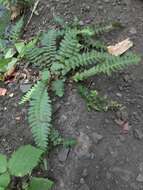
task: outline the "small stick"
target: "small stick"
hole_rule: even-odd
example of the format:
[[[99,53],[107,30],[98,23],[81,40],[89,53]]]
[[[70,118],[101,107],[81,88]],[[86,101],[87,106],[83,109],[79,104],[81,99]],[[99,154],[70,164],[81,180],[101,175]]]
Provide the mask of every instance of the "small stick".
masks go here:
[[[25,27],[27,27],[29,24],[31,20],[36,9],[40,1],[41,0],[37,0],[34,5],[33,10],[32,8],[32,12]]]

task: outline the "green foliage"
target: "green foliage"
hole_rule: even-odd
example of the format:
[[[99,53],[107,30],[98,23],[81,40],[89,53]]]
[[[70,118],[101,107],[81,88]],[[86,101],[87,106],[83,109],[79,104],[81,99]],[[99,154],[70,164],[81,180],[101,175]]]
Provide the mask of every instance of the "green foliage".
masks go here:
[[[4,173],[5,171],[6,173],[7,167],[7,159],[5,155],[0,154],[0,174]]]
[[[55,146],[62,145],[64,141],[64,140],[61,136],[58,131],[52,128],[51,129],[49,138],[50,140],[51,146]]]
[[[24,17],[21,17],[12,27],[11,31],[10,32],[10,39],[15,42],[16,41],[21,37],[22,31],[24,24]]]
[[[70,29],[72,30],[69,30],[66,32],[65,33],[63,40],[61,41],[57,56],[57,58],[60,62],[64,64],[64,62],[65,60],[78,55],[80,50],[80,45],[78,41],[77,36],[78,31],[75,29],[76,30]]]
[[[5,173],[1,175],[0,176],[0,189],[3,188],[5,189],[9,184],[10,182],[10,177],[9,173]]]
[[[33,136],[35,140],[36,145],[41,148],[45,150],[47,148],[48,142],[48,136],[50,131],[51,121],[52,110],[51,107],[51,102],[49,98],[45,84],[41,80],[37,86],[37,88],[33,91],[30,103],[30,106],[28,114],[29,122]]]
[[[4,36],[4,35],[6,28],[10,22],[10,14],[9,10],[8,10],[3,6],[2,5],[4,1],[1,2],[1,0],[0,1],[0,37]]]
[[[33,169],[37,166],[40,160],[41,156],[43,153],[43,151],[34,147],[30,145],[28,145],[20,147],[17,151],[13,153],[8,163],[8,166],[10,174],[17,177],[22,177],[26,175],[31,173]]]
[[[88,109],[89,110],[93,109],[97,111],[107,111],[108,109],[108,102],[107,97],[104,97],[98,94],[99,93],[95,90],[90,90],[87,88],[81,85],[78,88],[80,95],[85,99]]]
[[[19,103],[20,104],[24,104],[26,102],[30,101],[31,98],[35,90],[38,88],[40,81],[38,81],[28,92],[24,95]]]
[[[129,55],[119,56],[107,56],[107,59],[103,59],[102,63],[95,66],[80,73],[76,73],[76,74],[73,78],[76,82],[84,80],[92,76],[94,76],[101,73],[109,75],[113,72],[118,71],[125,68],[126,66],[138,64],[140,62],[141,58],[135,54],[127,54]]]
[[[39,189],[44,190],[50,190],[52,188],[53,184],[54,183],[50,180],[42,178],[32,177],[31,182],[30,180],[30,184],[28,190],[41,190]]]
[[[64,93],[64,80],[57,80],[53,81],[52,85],[52,89],[55,93],[57,96],[62,97],[63,97]]]
[[[0,5],[7,5],[8,4],[8,0],[0,0]]]
[[[41,158],[44,152],[43,150],[36,148],[30,145],[24,145],[26,146],[21,146],[16,152],[12,153],[11,157],[7,162],[7,157],[1,154],[0,155],[0,167],[2,174],[0,174],[0,190],[6,190],[8,186],[11,187],[11,183],[12,177],[23,177],[26,175],[30,175],[33,169],[38,165]],[[50,189],[53,185],[53,182],[50,180],[43,178],[32,177],[29,181],[30,181],[28,185],[28,183],[23,181],[22,184],[22,189],[33,190],[39,189],[40,186],[42,190],[46,189],[46,190]]]
[[[46,33],[44,33],[41,37],[41,42],[42,48],[37,47],[33,47],[27,50],[26,53],[26,57],[29,62],[40,66],[43,68],[44,67],[46,67],[50,65],[54,62],[55,62],[56,50],[56,41],[57,35],[56,30],[50,30]]]
[[[1,59],[0,60],[0,73],[5,73],[7,70],[9,62],[10,64],[11,58],[5,58],[7,59],[3,58]]]
[[[109,100],[109,98],[105,96],[100,96],[102,95],[97,92],[99,91],[94,90],[90,90],[84,86],[83,85],[79,85],[78,88],[78,90],[80,94],[84,99],[87,105],[89,111],[92,110],[99,111],[99,112],[103,111],[107,112],[105,111],[112,110],[117,110],[121,108],[122,106],[122,105],[115,101]]]

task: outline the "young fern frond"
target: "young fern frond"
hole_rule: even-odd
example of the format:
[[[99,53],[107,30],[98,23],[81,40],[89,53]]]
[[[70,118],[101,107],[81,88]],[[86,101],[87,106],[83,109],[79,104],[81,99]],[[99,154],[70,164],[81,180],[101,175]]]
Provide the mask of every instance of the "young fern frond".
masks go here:
[[[32,95],[32,98],[30,102],[30,106],[28,114],[29,122],[31,129],[36,145],[40,148],[44,150],[46,150],[48,143],[48,137],[50,132],[51,120],[52,110],[51,106],[51,102],[49,96],[47,92],[47,87],[45,82],[40,81],[36,89]]]
[[[134,54],[129,54],[122,57],[110,56],[109,55],[108,59],[107,59],[102,63],[101,63],[96,66],[84,71],[80,73],[76,73],[76,75],[72,78],[76,81],[81,81],[86,79],[97,74],[103,73],[104,74],[110,75],[112,72],[117,71],[121,69],[124,69],[126,66],[131,65],[139,64],[137,63],[139,62],[141,58],[138,56]]]

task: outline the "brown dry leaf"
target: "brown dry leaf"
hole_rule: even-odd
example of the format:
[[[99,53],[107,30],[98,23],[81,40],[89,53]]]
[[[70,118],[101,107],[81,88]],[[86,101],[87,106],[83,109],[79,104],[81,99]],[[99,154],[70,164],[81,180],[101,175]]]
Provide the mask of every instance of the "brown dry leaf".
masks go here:
[[[128,38],[114,45],[110,46],[107,47],[109,53],[116,56],[122,55],[124,53],[133,46],[133,42]]]
[[[19,16],[20,16],[23,9],[23,7],[19,5],[15,5],[17,6],[12,6],[10,7],[11,13],[11,20],[13,20],[17,18]]]
[[[116,124],[118,125],[120,125],[118,126],[122,128],[122,132],[123,134],[127,134],[128,133],[130,129],[129,122],[128,121],[124,121],[119,119],[120,120],[115,119]]]
[[[0,96],[5,96],[7,92],[7,89],[3,88],[0,88]]]
[[[16,66],[12,66],[4,75],[4,79],[8,79],[6,78],[11,77],[15,70]]]

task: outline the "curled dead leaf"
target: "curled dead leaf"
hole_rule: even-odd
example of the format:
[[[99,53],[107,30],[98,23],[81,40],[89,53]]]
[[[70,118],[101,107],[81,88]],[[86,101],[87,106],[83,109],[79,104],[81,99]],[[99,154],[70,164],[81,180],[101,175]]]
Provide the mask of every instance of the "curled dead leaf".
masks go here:
[[[122,55],[124,53],[133,46],[133,42],[128,38],[114,45],[108,46],[107,48],[109,53],[116,56]]]

